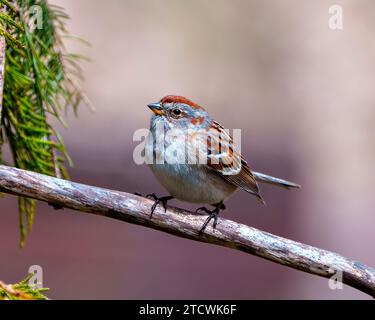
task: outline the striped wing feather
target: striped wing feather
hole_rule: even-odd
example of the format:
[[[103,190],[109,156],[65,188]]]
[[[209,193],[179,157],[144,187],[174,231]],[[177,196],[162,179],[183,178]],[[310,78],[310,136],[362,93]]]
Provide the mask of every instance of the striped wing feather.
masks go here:
[[[207,158],[208,156],[207,164],[208,168],[220,176],[227,181],[240,188],[254,195],[263,203],[264,202],[260,195],[258,185],[255,178],[250,169],[247,163],[233,145],[233,140],[229,133],[219,124],[217,122],[213,122],[209,131],[207,131],[207,135],[199,134],[200,143],[207,145]]]

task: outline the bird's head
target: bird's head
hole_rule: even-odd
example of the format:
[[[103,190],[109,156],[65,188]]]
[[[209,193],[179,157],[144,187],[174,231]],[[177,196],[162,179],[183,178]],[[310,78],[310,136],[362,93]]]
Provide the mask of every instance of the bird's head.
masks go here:
[[[159,102],[150,104],[148,106],[153,112],[154,114],[151,120],[151,125],[155,125],[157,123],[163,123],[167,128],[186,129],[199,129],[209,127],[210,118],[207,112],[197,104],[186,98],[181,96],[169,95],[161,99]]]

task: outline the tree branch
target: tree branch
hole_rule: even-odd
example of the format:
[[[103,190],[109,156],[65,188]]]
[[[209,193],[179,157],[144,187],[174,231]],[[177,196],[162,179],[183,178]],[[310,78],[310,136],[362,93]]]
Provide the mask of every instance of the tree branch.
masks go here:
[[[150,219],[150,211],[153,201],[133,194],[105,189],[72,182],[31,172],[5,166],[0,166],[0,191],[44,201],[58,208],[63,207],[107,217],[155,229],[181,237],[235,249],[261,257],[283,265],[309,273],[328,278],[342,273],[342,282],[374,297],[375,297],[375,270],[359,262],[346,258],[335,253],[300,243],[274,235],[228,220],[220,218],[216,231],[209,227],[200,236],[199,231],[207,216],[200,215],[174,207],[168,207],[166,214],[161,206],[156,209],[152,219]]]

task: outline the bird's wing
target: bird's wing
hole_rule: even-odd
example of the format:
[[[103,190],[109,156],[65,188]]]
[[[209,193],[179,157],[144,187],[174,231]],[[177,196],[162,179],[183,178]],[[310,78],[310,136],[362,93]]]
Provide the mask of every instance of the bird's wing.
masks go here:
[[[207,136],[199,134],[200,143],[204,143],[207,147],[207,168],[211,170],[229,182],[256,196],[263,204],[264,202],[259,192],[258,184],[247,163],[243,158],[234,145],[233,140],[229,133],[217,122],[212,122],[210,130],[207,130]]]

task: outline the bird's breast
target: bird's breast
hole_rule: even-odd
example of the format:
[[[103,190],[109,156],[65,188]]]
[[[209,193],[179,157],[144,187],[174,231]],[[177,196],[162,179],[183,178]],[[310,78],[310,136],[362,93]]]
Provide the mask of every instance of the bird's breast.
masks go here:
[[[205,168],[204,165],[174,164],[151,164],[149,166],[159,181],[168,191],[171,195],[180,200],[194,203],[211,204],[215,204],[225,200],[227,198],[237,189],[237,187],[229,183],[221,177]]]
[[[189,149],[184,144],[178,145],[178,143],[172,147],[169,145],[166,146],[160,145],[160,141],[154,141],[155,137],[155,133],[151,132],[146,141],[146,161],[156,177],[159,181],[168,191],[171,195],[180,200],[194,203],[211,204],[215,204],[225,200],[238,188],[208,168],[206,164],[190,164],[185,160],[189,158],[184,155],[185,150]]]

